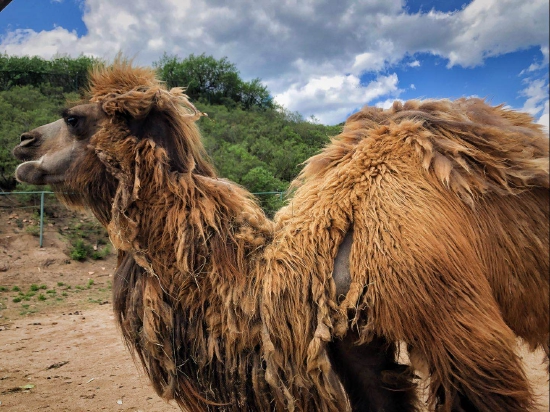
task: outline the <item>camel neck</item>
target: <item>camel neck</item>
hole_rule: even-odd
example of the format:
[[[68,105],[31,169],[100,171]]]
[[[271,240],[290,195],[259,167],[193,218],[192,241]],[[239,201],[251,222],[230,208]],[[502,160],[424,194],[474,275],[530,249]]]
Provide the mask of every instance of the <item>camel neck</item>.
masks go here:
[[[116,248],[134,255],[136,262],[151,272],[162,273],[166,276],[181,276],[195,279],[221,275],[229,280],[249,276],[251,259],[244,258],[260,254],[263,247],[271,241],[273,234],[273,224],[246,190],[228,181],[192,173],[170,172],[164,150],[152,144],[140,144],[136,151],[137,155],[126,172],[118,175],[119,184],[113,201],[112,214],[108,229],[112,241]]]

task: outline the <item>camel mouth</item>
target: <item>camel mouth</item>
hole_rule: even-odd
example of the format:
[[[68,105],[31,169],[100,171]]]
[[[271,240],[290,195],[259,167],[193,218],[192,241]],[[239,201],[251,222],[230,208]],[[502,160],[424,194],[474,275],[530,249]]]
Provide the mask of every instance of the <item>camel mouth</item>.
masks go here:
[[[34,155],[33,155],[35,151],[35,146],[31,147],[28,142],[30,141],[25,141],[16,146],[12,151],[13,156],[17,159],[25,162],[28,161],[32,161],[36,160],[36,156]]]
[[[37,185],[44,185],[64,182],[64,175],[58,174],[51,174],[41,168],[42,161],[41,160],[33,160],[22,163],[15,169],[15,176],[16,180],[22,183]]]
[[[23,147],[22,148],[20,144],[13,149],[12,153],[15,158],[19,160],[25,161],[30,160],[26,155],[25,157],[25,151]]]

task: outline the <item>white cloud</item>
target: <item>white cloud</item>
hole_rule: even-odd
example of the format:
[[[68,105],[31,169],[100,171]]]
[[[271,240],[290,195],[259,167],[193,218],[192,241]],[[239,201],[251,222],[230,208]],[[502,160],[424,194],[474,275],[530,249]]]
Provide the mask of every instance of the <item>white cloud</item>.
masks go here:
[[[268,78],[281,71],[289,71],[299,58],[317,66],[330,61],[343,70],[357,75],[364,71],[376,71],[399,61],[407,54],[430,52],[449,59],[449,64],[470,66],[483,63],[484,58],[538,44],[548,49],[547,0],[474,0],[462,10],[449,13],[435,12],[407,14],[404,1],[365,0],[361,1],[347,0],[329,3],[284,1],[273,4],[261,0],[252,3],[244,0],[233,1],[230,8],[224,2],[200,0],[156,0],[153,8],[149,1],[87,0],[83,20],[89,30],[85,36],[75,39],[70,32],[57,33],[57,38],[46,37],[44,32],[30,34],[26,39],[39,38],[47,50],[55,48],[58,53],[71,53],[90,52],[100,56],[111,55],[120,49],[130,55],[138,53],[141,61],[149,63],[158,58],[158,43],[149,39],[161,39],[167,52],[185,54],[206,52],[222,56],[226,55],[246,72]],[[16,45],[20,54],[40,52],[24,38],[8,35],[1,39],[1,49]],[[416,60],[409,64],[415,68],[420,62]],[[48,51],[40,55],[50,55]]]
[[[44,31],[38,32],[28,29],[19,29],[9,33],[3,38],[0,46],[0,50],[10,55],[38,55],[48,59],[59,53],[63,50],[70,50],[78,41],[78,37],[75,31],[71,32],[61,27],[57,27],[50,31]]]
[[[220,0],[155,0],[154,4],[145,0],[85,0],[82,18],[88,31],[83,37],[60,27],[47,31],[19,30],[8,32],[0,38],[0,51],[16,55],[38,55],[49,58],[57,54],[78,55],[82,53],[108,59],[121,51],[141,64],[150,64],[161,57],[163,51],[181,56],[205,53],[220,58],[225,56],[238,67],[245,79],[260,77],[275,96],[287,102],[290,110],[298,110],[308,117],[311,112],[321,119],[336,119],[335,113],[346,114],[373,100],[367,90],[370,85],[353,86],[353,82],[367,72],[385,74],[405,58],[413,61],[405,64],[416,68],[422,63],[413,56],[418,53],[432,53],[448,60],[448,67],[458,65],[468,67],[479,65],[488,57],[534,46],[542,47],[543,61],[533,63],[529,73],[548,62],[548,0],[474,0],[461,10],[448,13],[434,11],[412,14],[407,11],[405,0],[343,0],[336,2],[284,0],[278,2],[235,0],[229,4]],[[323,89],[318,79],[324,79],[331,88]],[[336,102],[343,106],[337,110],[334,106]]]
[[[447,46],[452,46],[448,52],[449,66],[460,65],[468,67],[481,64],[486,57],[496,56],[533,45],[548,45],[549,28],[548,23],[548,0],[533,0],[528,2],[512,0],[474,0],[457,16],[457,20],[453,22],[453,28],[454,36]]]
[[[524,81],[528,86],[520,92],[520,95],[527,97],[527,98],[521,110],[535,116],[542,111],[544,107],[544,103],[548,100],[548,83],[544,79],[528,80]]]
[[[304,85],[297,84],[293,85],[287,90],[275,96],[276,102],[293,111],[298,110],[306,117],[313,115],[322,123],[333,124],[343,121],[351,112],[378,98],[392,94],[398,94],[398,78],[396,74],[381,76],[366,85],[361,85],[359,78],[353,75],[341,76],[324,76],[311,79]]]
[[[542,61],[538,61],[531,64],[528,68],[523,70],[520,72],[520,76],[539,71],[540,70],[545,68],[549,63],[549,47],[547,46],[542,46],[541,49],[542,57],[543,57]]]
[[[386,110],[392,107],[395,101],[400,101],[398,102],[404,103],[404,101],[400,99],[386,99],[388,100],[381,101],[376,103],[375,106]]]
[[[550,102],[547,100],[544,105],[543,113],[542,113],[537,122],[537,123],[542,125],[547,134],[550,132],[549,117],[549,110]]]
[[[548,65],[548,47],[542,47],[541,50],[543,57],[542,62],[534,62],[526,69],[521,72],[520,76],[529,75],[522,81],[527,86],[518,93],[526,99],[521,110],[528,113],[536,118],[538,117],[537,123],[542,124],[547,134],[549,131],[549,88]]]
[[[366,52],[355,56],[355,59],[351,69],[353,72],[360,73],[367,71],[379,71],[383,69],[387,60],[379,53],[370,52]]]
[[[529,114],[535,118],[537,123],[542,125],[547,133],[549,132],[549,86],[547,78],[545,79],[527,79],[523,81],[527,84],[527,87],[520,92],[521,95],[527,98],[524,105],[521,110]]]

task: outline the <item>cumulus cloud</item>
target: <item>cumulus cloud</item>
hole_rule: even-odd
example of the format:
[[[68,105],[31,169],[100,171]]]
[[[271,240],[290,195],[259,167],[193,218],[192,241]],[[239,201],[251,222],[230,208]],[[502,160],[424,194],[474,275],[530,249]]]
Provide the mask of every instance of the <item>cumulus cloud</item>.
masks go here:
[[[321,123],[332,124],[340,122],[349,115],[351,111],[356,110],[368,103],[388,94],[399,94],[397,74],[392,74],[387,76],[380,76],[366,85],[362,85],[359,78],[353,75],[341,76],[324,76],[310,79],[305,85],[297,84],[292,85],[288,90],[275,96],[276,102],[293,111],[298,110],[307,117],[313,114]]]
[[[448,68],[457,65],[468,67],[479,65],[488,57],[538,45],[541,49],[545,60],[533,64],[540,65],[548,61],[548,0],[473,0],[461,10],[445,13],[432,10],[426,13],[409,13],[404,0],[345,0],[334,2],[283,0],[277,2],[237,0],[230,3],[219,0],[163,0],[145,1],[84,0],[82,19],[88,31],[83,37],[60,27],[47,31],[19,30],[8,32],[0,38],[0,50],[9,54],[39,55],[48,58],[56,54],[78,55],[82,53],[108,59],[120,51],[135,58],[138,63],[149,64],[159,59],[163,51],[185,57],[191,53],[200,54],[204,52],[217,58],[226,57],[237,65],[245,79],[260,77],[275,96],[306,115],[313,114],[321,119],[336,118],[332,114],[335,100],[344,105],[337,111],[343,115],[373,100],[367,85],[354,85],[355,81],[368,73],[381,79],[405,58],[409,67],[417,67],[422,63],[413,56],[418,53],[430,53],[448,60]],[[383,99],[391,98],[397,91],[389,87]],[[326,90],[319,85],[322,78],[331,86]],[[336,87],[342,87],[341,94],[336,92]],[[350,96],[347,101],[337,96]]]
[[[528,86],[519,93],[526,98],[525,103],[521,110],[528,113],[537,119],[537,123],[543,125],[547,133],[549,132],[549,89],[548,78],[544,79],[526,79],[525,82]]]
[[[48,59],[58,54],[63,50],[69,50],[78,43],[79,39],[75,31],[71,32],[61,27],[55,27],[54,30],[37,32],[29,29],[19,29],[9,33],[3,37],[0,50],[10,55],[37,55]]]
[[[453,38],[449,43],[445,51],[449,60],[449,66],[458,65],[469,67],[481,64],[485,58],[510,52],[533,45],[548,45],[549,28],[548,19],[548,0],[535,0],[527,2],[512,0],[475,0],[464,9],[453,23]]]
[[[549,112],[550,102],[547,100],[544,105],[543,113],[541,115],[537,122],[537,123],[542,125],[544,128],[547,134],[550,132],[549,117]]]
[[[376,103],[375,106],[384,109],[388,109],[392,107],[395,101],[400,101],[398,102],[404,103],[404,101],[400,99],[386,99],[388,100],[381,101]]]
[[[527,87],[520,92],[521,95],[527,97],[527,99],[522,109],[524,111],[534,116],[538,114],[543,110],[545,102],[548,100],[548,86],[547,82],[543,79],[537,79],[535,80],[526,80]]]
[[[548,67],[549,61],[548,57],[549,53],[548,47],[541,47],[542,61],[537,61],[531,64],[528,68],[521,71],[519,75],[524,77],[523,83],[527,86],[518,93],[526,99],[521,110],[531,114],[533,117],[538,118],[537,123],[543,125],[548,134],[549,128],[549,80]]]

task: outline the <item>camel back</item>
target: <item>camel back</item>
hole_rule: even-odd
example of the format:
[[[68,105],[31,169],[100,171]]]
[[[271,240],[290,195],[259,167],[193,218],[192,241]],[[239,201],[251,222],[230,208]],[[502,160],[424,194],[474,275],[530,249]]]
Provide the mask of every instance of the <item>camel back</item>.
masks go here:
[[[366,137],[386,139],[389,133],[393,140],[413,147],[420,157],[423,168],[436,176],[447,187],[473,207],[475,197],[488,192],[516,194],[532,187],[549,188],[549,144],[541,126],[534,123],[532,118],[527,114],[505,109],[501,106],[494,107],[487,105],[482,99],[460,99],[453,102],[448,100],[395,102],[390,110],[368,107],[353,115],[347,120],[342,134],[333,139],[332,143],[320,154],[311,158],[294,185],[299,187],[300,181],[311,179],[322,179],[326,172],[334,167],[355,150],[358,143]]]

